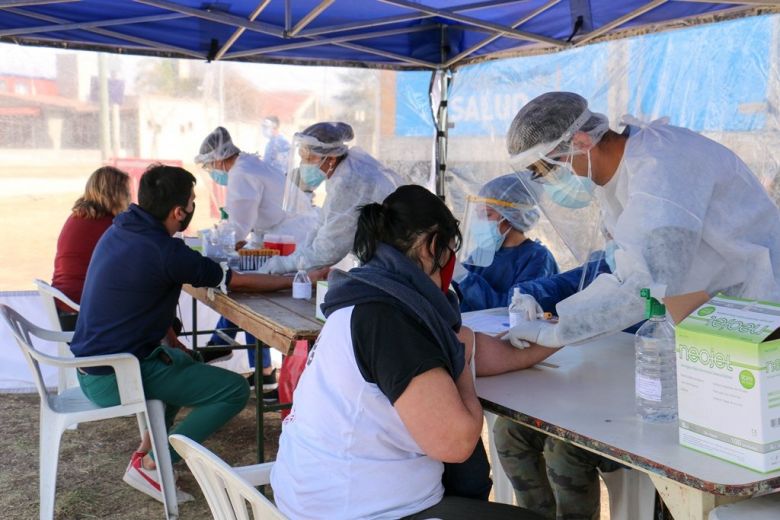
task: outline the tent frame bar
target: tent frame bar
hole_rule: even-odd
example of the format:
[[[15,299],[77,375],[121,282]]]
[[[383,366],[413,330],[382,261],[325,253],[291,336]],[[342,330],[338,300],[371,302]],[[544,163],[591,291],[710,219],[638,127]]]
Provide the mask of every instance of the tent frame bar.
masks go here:
[[[244,28],[251,31],[283,38],[283,31],[274,25],[255,21],[251,22],[242,17],[219,11],[203,10],[188,7],[166,0],[133,0],[134,2],[180,13],[218,23]]]
[[[492,32],[498,33],[502,36],[523,40],[547,44],[558,47],[563,47],[567,44],[556,39],[512,29],[510,27],[481,20],[468,16],[462,15],[449,11],[429,7],[404,0],[376,0],[380,2],[399,7],[403,7],[438,16],[460,22],[469,25],[486,29]]]
[[[171,20],[183,18],[188,15],[178,13],[161,14],[137,17],[86,22],[80,22],[60,23],[49,25],[34,27],[0,30],[0,36],[16,36],[28,34],[35,34],[48,32],[78,30],[113,26],[117,25],[136,24]]]
[[[84,29],[85,31],[115,39],[122,40],[140,45],[163,52],[179,53],[187,57],[198,59],[204,59],[204,56],[188,49],[170,45],[162,45],[158,43],[144,38],[128,35],[111,30],[96,28]],[[70,21],[52,16],[35,13],[20,9],[14,8],[8,8],[5,11],[18,15],[52,23],[68,24]],[[94,46],[94,43],[90,45]]]
[[[445,62],[444,68],[450,68],[482,48],[488,45],[500,37],[498,34],[494,34],[494,35],[484,39],[480,42],[465,50]],[[560,2],[562,0],[549,0],[547,3],[541,6],[534,11],[514,22],[511,26],[514,29],[526,23]]]
[[[302,32],[299,36],[314,36],[322,34],[330,34],[334,32],[338,32],[371,28],[396,23],[432,18],[437,15],[419,12],[417,13],[406,14],[377,19],[370,22],[358,22],[346,24],[321,27]],[[458,6],[448,9],[442,9],[442,11],[453,13],[477,10],[493,7],[526,2],[528,0],[488,0],[472,4],[467,4]]]
[[[51,4],[67,3],[71,3],[81,1],[79,0],[0,0],[0,9],[12,8],[17,7],[37,6]]]
[[[374,38],[427,31],[439,26],[436,24],[429,24],[409,28],[393,29],[375,32],[341,36],[330,38],[312,38],[307,41],[299,41],[272,47],[267,47],[260,49],[251,49],[227,54],[225,57],[229,59],[280,52],[322,45],[348,42]]]
[[[627,22],[640,16],[668,2],[668,0],[653,0],[631,12],[604,25],[596,30],[586,34],[582,38],[577,40],[575,45],[579,46],[600,36],[607,33],[613,29],[619,27]]]
[[[295,37],[320,14],[332,4],[335,0],[322,0],[319,5],[315,7],[298,22],[286,35],[288,37]]]
[[[215,61],[220,60],[225,54],[235,43],[245,31],[246,29],[242,27],[238,27],[231,36],[219,50],[215,55],[213,59]],[[248,21],[253,22],[271,2],[271,0],[262,0],[252,12],[248,18]]]

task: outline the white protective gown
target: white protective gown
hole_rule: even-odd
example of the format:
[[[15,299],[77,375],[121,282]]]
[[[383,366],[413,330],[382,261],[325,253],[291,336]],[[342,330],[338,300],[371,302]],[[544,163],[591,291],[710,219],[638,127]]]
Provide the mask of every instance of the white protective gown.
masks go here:
[[[295,237],[296,243],[300,245],[306,243],[307,235],[316,224],[317,215],[313,208],[311,212],[303,214],[293,214],[285,212],[282,208],[285,183],[285,174],[271,166],[256,155],[241,152],[228,174],[226,209],[230,221],[237,227],[236,240],[243,240],[253,228],[258,235],[267,233],[288,234]]]
[[[385,167],[363,150],[357,147],[353,147],[348,150],[347,156],[337,167],[331,177],[325,181],[326,194],[316,231],[310,235],[310,241],[304,248],[298,247],[294,254],[284,257],[274,257],[260,271],[272,274],[292,272],[297,270],[301,258],[305,269],[335,264],[343,258],[351,251],[357,226],[358,210],[360,206],[375,202],[380,203],[401,184],[401,179],[395,172]]]
[[[695,132],[656,121],[639,127],[633,127],[620,166],[608,184],[595,190],[604,213],[604,223],[618,246],[615,256],[616,274],[601,274],[589,287],[559,303],[556,308],[559,318],[556,334],[563,343],[571,343],[624,329],[644,318],[644,300],[639,297],[640,288],[649,287],[656,298],[703,290],[711,294],[721,291],[732,296],[780,301],[780,213],[750,169],[729,149]]]

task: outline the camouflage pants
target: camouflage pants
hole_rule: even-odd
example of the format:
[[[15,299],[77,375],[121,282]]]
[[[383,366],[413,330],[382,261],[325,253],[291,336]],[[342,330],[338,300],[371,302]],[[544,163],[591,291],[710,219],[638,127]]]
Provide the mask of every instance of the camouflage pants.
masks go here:
[[[513,486],[518,505],[551,520],[598,520],[600,515],[600,488],[597,471],[608,472],[624,467],[618,463],[526,427],[499,416],[495,423],[493,433],[501,464]]]

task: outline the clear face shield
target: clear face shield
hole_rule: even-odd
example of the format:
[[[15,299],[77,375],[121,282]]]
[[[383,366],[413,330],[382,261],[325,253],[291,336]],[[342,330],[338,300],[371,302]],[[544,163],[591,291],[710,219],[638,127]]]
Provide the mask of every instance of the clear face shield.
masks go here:
[[[553,229],[557,237],[576,266],[583,266],[583,273],[580,283],[580,289],[589,284],[598,273],[599,261],[603,258],[604,238],[600,231],[601,209],[594,195],[595,187],[591,177],[590,150],[576,150],[571,142],[574,135],[593,115],[587,109],[558,140],[536,145],[510,159],[512,166]],[[572,166],[574,157],[587,155],[587,175],[577,175]],[[561,265],[560,252],[552,251]],[[602,133],[605,129],[596,129]]]
[[[469,195],[467,200],[463,224],[463,244],[458,253],[458,260],[463,264],[486,267],[492,264],[496,252],[501,248],[506,237],[512,227],[507,225],[502,233],[501,224],[506,219],[494,208],[498,206],[515,207],[518,205],[495,199]]]

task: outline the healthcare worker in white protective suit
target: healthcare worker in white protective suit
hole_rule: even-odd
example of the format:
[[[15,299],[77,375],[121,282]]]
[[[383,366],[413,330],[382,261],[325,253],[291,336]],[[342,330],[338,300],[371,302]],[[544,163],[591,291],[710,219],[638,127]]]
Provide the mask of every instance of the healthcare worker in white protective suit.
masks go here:
[[[295,212],[287,212],[282,207],[285,185],[285,174],[254,154],[244,153],[234,144],[228,131],[222,127],[217,127],[204,140],[194,161],[205,169],[216,183],[227,187],[225,208],[230,221],[236,226],[236,240],[241,243],[253,228],[258,236],[268,233],[293,235],[297,243],[303,243],[317,221],[316,211],[308,204],[295,208]]]
[[[586,99],[574,93],[550,92],[533,99],[518,112],[507,134],[507,145],[514,168],[531,169],[535,179],[529,183],[543,203],[576,209],[597,200],[603,212],[604,226],[614,239],[614,274],[600,274],[590,286],[557,304],[558,324],[532,320],[510,330],[512,342],[526,340],[550,347],[558,347],[623,329],[643,319],[644,302],[639,295],[640,288],[649,287],[656,298],[703,290],[711,294],[721,291],[731,296],[780,301],[780,213],[750,169],[729,149],[695,132],[666,124],[665,120],[643,123],[627,116],[623,122],[628,126],[622,134],[609,130],[606,116],[589,112]]]
[[[325,183],[326,195],[316,229],[310,236],[308,243],[298,246],[292,255],[272,257],[260,270],[264,273],[273,274],[293,272],[300,268],[332,265],[343,259],[352,249],[356,229],[359,207],[374,202],[380,203],[402,183],[399,176],[358,147],[349,147],[346,143],[354,138],[352,126],[341,122],[319,122],[294,135],[285,196],[285,207],[295,207],[304,204],[298,199],[309,200],[301,189],[316,189],[321,183]]]
[[[568,92],[551,92],[535,98],[518,112],[507,134],[507,145],[515,170],[531,169],[535,177],[528,185],[542,209],[567,243],[576,244],[576,237],[598,237],[598,223],[579,216],[601,206],[604,227],[614,240],[605,247],[612,272],[599,274],[590,285],[555,305],[559,323],[528,319],[510,330],[508,337],[519,348],[527,341],[554,348],[625,329],[643,319],[644,304],[638,293],[642,287],[649,287],[656,298],[702,290],[711,294],[720,291],[733,296],[780,301],[780,213],[748,167],[729,149],[687,129],[667,125],[664,120],[645,123],[624,117],[625,131],[619,134],[610,130],[606,116],[590,112],[585,98]],[[597,469],[607,473],[621,466],[595,454],[508,421],[497,421],[493,430],[503,466],[515,484],[518,503],[548,518],[598,518],[600,501]],[[570,221],[561,222],[562,209],[570,212]],[[591,228],[576,230],[576,223],[585,223]],[[541,466],[527,462],[542,460]]]

